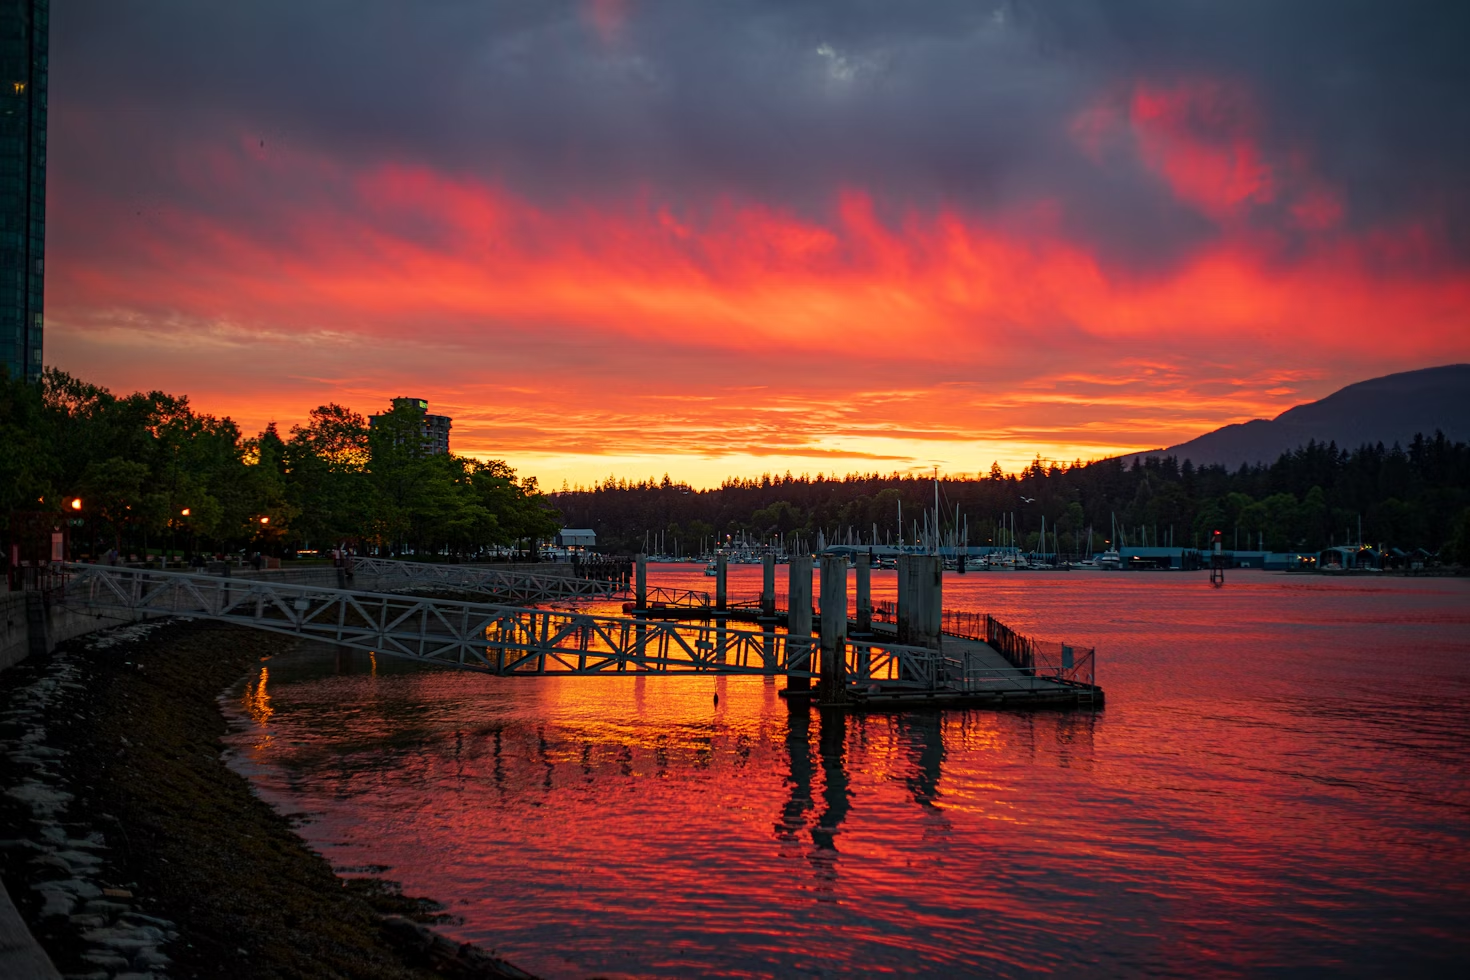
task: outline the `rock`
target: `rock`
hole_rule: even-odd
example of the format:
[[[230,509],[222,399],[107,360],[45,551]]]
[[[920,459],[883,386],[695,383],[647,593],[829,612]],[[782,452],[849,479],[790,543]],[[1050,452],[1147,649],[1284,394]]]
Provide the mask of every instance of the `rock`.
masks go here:
[[[117,953],[106,951],[90,951],[82,955],[81,959],[87,963],[111,970],[120,970],[127,969],[130,965],[129,960]]]
[[[27,805],[36,813],[50,815],[60,810],[74,798],[72,794],[59,790],[46,787],[32,779],[28,779],[17,786],[6,789],[5,794],[11,798]]]
[[[106,948],[115,950],[122,954],[133,956],[146,949],[153,949],[157,943],[148,938],[121,936],[114,936],[97,940],[97,944]]]
[[[104,899],[94,899],[86,902],[84,907],[86,911],[95,913],[119,915],[130,911],[130,906],[117,902]]]
[[[75,907],[76,899],[70,893],[55,889],[44,889],[40,892],[44,900],[39,915],[43,919],[55,916],[69,916]]]
[[[65,860],[54,854],[42,853],[30,859],[29,864],[38,867],[48,867],[58,869],[70,877],[73,873],[73,867]]]
[[[22,839],[12,839],[10,840],[0,840],[0,850],[23,850],[40,851],[44,850],[43,846],[33,841]]]
[[[63,881],[48,883],[49,887],[69,892],[82,900],[100,898],[103,894],[103,890],[91,882],[78,878],[74,878]]]
[[[149,949],[141,951],[133,957],[133,966],[141,969],[163,971],[173,962],[169,957],[156,949]]]
[[[93,833],[86,839],[68,839],[65,843],[68,848],[90,850],[106,850],[107,848],[100,834]]]
[[[70,920],[78,929],[86,929],[97,928],[105,926],[108,921],[107,917],[96,914],[77,914],[70,916]]]
[[[139,912],[130,912],[124,918],[132,922],[137,922],[157,927],[161,929],[168,930],[174,929],[176,924],[171,921]]]

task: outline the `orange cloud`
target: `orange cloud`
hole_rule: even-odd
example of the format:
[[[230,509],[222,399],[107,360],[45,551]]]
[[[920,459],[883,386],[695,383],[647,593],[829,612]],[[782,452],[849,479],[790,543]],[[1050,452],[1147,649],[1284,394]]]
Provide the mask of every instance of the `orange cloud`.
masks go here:
[[[354,168],[315,153],[212,147],[183,162],[184,184],[208,204],[158,206],[143,223],[83,187],[55,187],[57,235],[48,284],[49,348],[60,365],[118,387],[170,387],[250,424],[297,418],[331,398],[371,409],[396,393],[419,393],[457,416],[456,449],[510,458],[532,472],[592,480],[618,465],[704,477],[788,467],[833,470],[940,463],[962,472],[1031,458],[1082,458],[1173,443],[1229,421],[1275,412],[1363,375],[1470,355],[1462,312],[1470,307],[1470,276],[1449,258],[1439,229],[1423,222],[1352,235],[1335,232],[1342,205],[1275,176],[1249,142],[1248,114],[1229,124],[1223,144],[1193,143],[1184,134],[1198,112],[1233,113],[1237,108],[1176,90],[1144,91],[1129,103],[1144,152],[1179,195],[1220,216],[1270,200],[1291,184],[1296,220],[1320,231],[1305,248],[1284,249],[1276,232],[1237,223],[1164,269],[1131,270],[1058,233],[1058,203],[1038,204],[1034,222],[1002,225],[952,207],[899,207],[857,187],[837,192],[823,214],[724,197],[690,209],[647,193],[625,201],[539,203],[487,182],[402,163]]]

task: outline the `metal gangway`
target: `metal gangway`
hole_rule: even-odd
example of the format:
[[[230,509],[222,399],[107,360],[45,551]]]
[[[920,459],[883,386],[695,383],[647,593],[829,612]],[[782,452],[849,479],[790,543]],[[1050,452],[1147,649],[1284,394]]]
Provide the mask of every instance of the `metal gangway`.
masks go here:
[[[815,636],[776,632],[772,624],[745,630],[722,620],[694,623],[611,616],[388,593],[379,593],[113,566],[67,563],[62,585],[50,593],[52,602],[132,621],[158,617],[204,618],[416,661],[500,675],[739,674],[818,679],[821,656]],[[1005,665],[990,647],[970,640],[936,649],[865,637],[844,637],[837,648],[846,698],[877,707],[913,704],[915,698],[972,697],[1080,701],[1082,687],[1061,671]]]
[[[99,565],[69,563],[55,602],[135,619],[168,616],[206,618],[418,661],[504,675],[562,673],[585,675],[628,672],[765,674],[813,678],[814,638],[728,627],[723,624],[690,624],[414,596]],[[852,642],[847,656],[854,669],[865,663],[885,664],[916,682],[932,679],[944,663],[933,650],[896,644]]]
[[[394,588],[421,590],[446,590],[484,594],[512,603],[529,603],[552,600],[609,598],[626,594],[627,586],[615,582],[519,569],[483,568],[470,565],[440,564],[351,556],[346,567],[350,575],[362,574],[374,576],[381,587],[377,591]]]

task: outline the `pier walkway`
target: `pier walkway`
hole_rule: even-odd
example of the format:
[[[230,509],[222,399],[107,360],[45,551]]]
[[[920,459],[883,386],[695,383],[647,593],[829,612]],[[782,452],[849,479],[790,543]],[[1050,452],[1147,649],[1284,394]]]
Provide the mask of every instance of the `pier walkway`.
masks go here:
[[[482,594],[513,603],[528,603],[560,599],[584,599],[614,597],[626,593],[627,586],[611,580],[579,577],[570,574],[532,569],[483,568],[472,565],[442,564],[363,557],[351,557],[344,566],[346,580],[360,573],[373,576],[381,587],[397,587],[422,591],[445,590]]]
[[[774,622],[743,630],[722,621],[691,623],[610,616],[390,593],[376,593],[265,581],[69,563],[64,585],[53,600],[98,614],[139,619],[162,615],[206,618],[442,666],[505,675],[655,673],[710,673],[780,675],[809,682],[822,677],[820,643],[816,636],[778,632]],[[1092,685],[1078,681],[1075,670],[1015,666],[982,641],[947,636],[939,649],[903,644],[880,624],[872,634],[844,637],[833,677],[841,677],[840,690],[825,689],[823,700],[875,707],[914,703],[1090,703]]]

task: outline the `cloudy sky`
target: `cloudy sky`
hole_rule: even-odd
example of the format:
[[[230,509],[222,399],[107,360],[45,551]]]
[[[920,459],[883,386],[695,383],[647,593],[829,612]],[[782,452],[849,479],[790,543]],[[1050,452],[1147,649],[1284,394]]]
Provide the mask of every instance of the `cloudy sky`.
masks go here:
[[[58,0],[52,14],[46,353],[49,363],[119,390],[164,388],[255,430],[274,419],[285,428],[325,401],[374,411],[397,393],[422,397],[453,418],[455,451],[504,459],[547,484],[668,474],[706,486],[728,475],[941,468],[954,474],[1169,445],[1231,421],[1271,415],[1361,378],[1470,358],[1470,4],[1336,0],[811,1],[257,0],[248,3]]]

